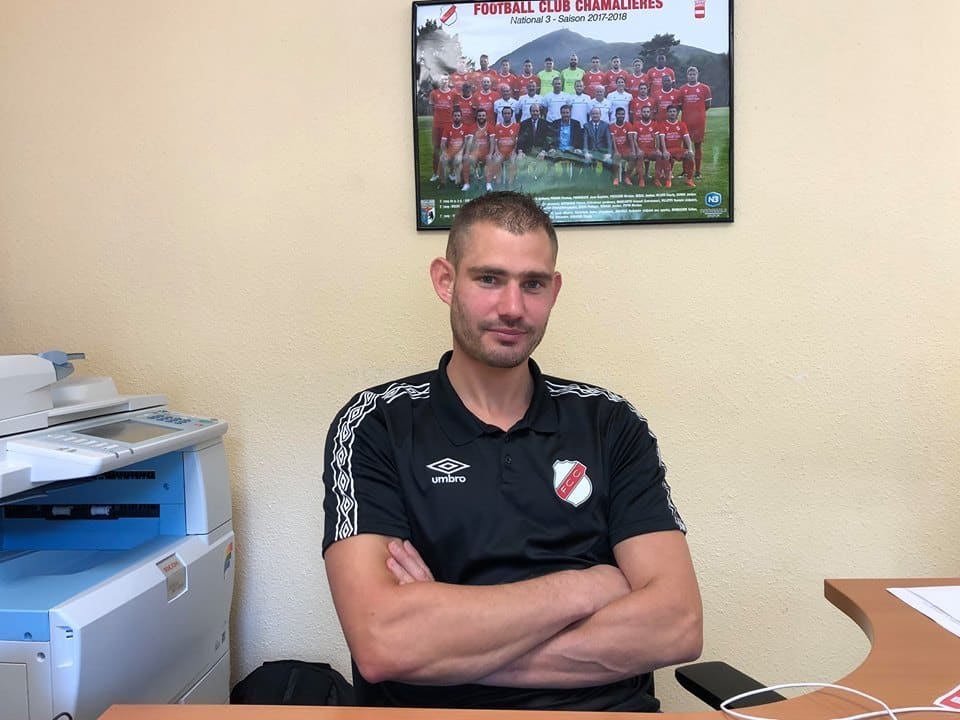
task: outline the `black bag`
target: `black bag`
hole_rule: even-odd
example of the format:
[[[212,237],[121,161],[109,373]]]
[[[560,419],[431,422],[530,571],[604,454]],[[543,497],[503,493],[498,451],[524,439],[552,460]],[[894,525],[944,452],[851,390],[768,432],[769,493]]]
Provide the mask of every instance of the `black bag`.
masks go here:
[[[264,663],[235,685],[230,695],[230,704],[283,705],[355,705],[355,698],[353,686],[336,670],[326,663],[314,663],[295,660],[281,660]]]

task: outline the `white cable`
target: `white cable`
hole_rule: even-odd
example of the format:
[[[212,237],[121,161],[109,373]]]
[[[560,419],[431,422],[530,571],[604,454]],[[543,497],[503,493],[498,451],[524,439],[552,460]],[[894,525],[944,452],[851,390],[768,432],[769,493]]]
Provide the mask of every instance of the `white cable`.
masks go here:
[[[875,697],[855,689],[841,685],[825,683],[789,683],[765,687],[760,689],[748,691],[727,699],[721,703],[719,709],[726,714],[741,720],[770,720],[772,719],[747,714],[731,709],[727,705],[742,699],[766,692],[792,688],[829,688],[852,693],[874,702],[881,706],[883,710],[836,718],[830,720],[868,720],[872,718],[884,716],[888,717],[892,720],[898,720],[898,714],[904,714],[916,712],[940,712],[954,714],[960,714],[960,710],[952,709],[938,706],[924,706],[897,708],[890,708],[887,704]]]
[[[844,686],[826,683],[787,683],[756,690],[749,691],[725,700],[720,706],[721,711],[741,720],[769,720],[771,719],[746,714],[730,709],[727,705],[738,700],[768,691],[793,688],[827,688],[850,692],[880,705],[884,709],[877,715],[886,715],[892,720],[899,720],[886,703],[866,693]]]

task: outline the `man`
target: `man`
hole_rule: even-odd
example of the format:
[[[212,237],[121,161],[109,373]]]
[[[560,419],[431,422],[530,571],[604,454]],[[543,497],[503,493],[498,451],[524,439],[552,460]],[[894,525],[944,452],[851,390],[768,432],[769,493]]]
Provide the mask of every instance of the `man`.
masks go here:
[[[491,145],[490,140],[493,134],[491,124],[488,124],[487,113],[485,109],[481,108],[476,111],[476,124],[469,130],[470,138],[465,153],[466,162],[464,162],[462,191],[469,191],[471,187],[471,178],[486,178],[486,190],[492,190],[491,179],[495,172],[490,161]]]
[[[489,67],[489,58],[487,54],[482,54],[479,59],[480,67],[473,73],[474,83],[482,87],[483,78],[489,78],[491,86],[492,88],[497,76],[497,71]]]
[[[535,82],[536,87],[534,92],[539,93],[540,85],[540,79],[533,71],[533,62],[529,59],[524,59],[522,72],[518,78],[521,94],[525,88],[527,88],[530,82]]]
[[[560,108],[564,105],[569,103],[569,97],[566,93],[562,92],[562,81],[560,77],[555,77],[552,81],[552,92],[543,96],[543,104],[546,111],[546,121],[551,122],[560,119]]]
[[[605,164],[612,163],[612,141],[609,130],[609,125],[602,117],[602,111],[598,106],[591,109],[589,121],[584,128],[584,153],[586,161],[598,160]]]
[[[605,89],[604,87],[597,87],[595,90],[595,96],[591,103],[591,109],[596,108],[600,108],[602,120],[607,123],[611,122],[612,108],[610,101],[606,96]]]
[[[630,122],[635,122],[640,119],[642,107],[649,107],[651,110],[651,119],[655,119],[658,107],[656,102],[648,93],[648,85],[643,81],[637,88],[637,92],[631,101],[629,108],[628,118]]]
[[[459,106],[454,106],[451,125],[445,128],[441,139],[440,156],[440,188],[446,187],[447,180],[455,181],[460,177],[463,169],[464,153],[470,134],[470,129],[462,123],[462,113]]]
[[[707,117],[707,112],[712,104],[712,94],[709,86],[699,81],[699,71],[694,65],[687,69],[687,83],[680,88],[682,120],[687,126],[694,148],[695,178],[700,179],[703,152],[702,145],[704,140]]]
[[[597,87],[601,87],[606,91],[606,72],[601,69],[601,62],[599,57],[595,55],[591,57],[591,65],[590,69],[586,71],[584,76],[585,92],[592,97],[595,96]]]
[[[610,121],[615,123],[617,110],[622,108],[627,119],[630,105],[633,99],[632,95],[625,90],[625,79],[619,76],[616,80],[616,90],[607,96],[610,104]]]
[[[649,176],[649,164],[653,162],[655,170],[664,158],[661,150],[660,133],[660,125],[652,120],[652,105],[643,105],[636,121],[632,123],[636,136],[637,155],[636,172],[638,176],[638,187],[644,187]],[[654,185],[660,187],[659,177],[654,176]]]
[[[428,181],[435,182],[440,178],[441,147],[441,140],[444,132],[451,123],[453,106],[455,104],[457,95],[449,85],[449,76],[445,74],[439,77],[438,87],[431,91],[428,99],[432,112],[432,175]]]
[[[513,187],[515,182],[518,156],[517,146],[520,130],[520,124],[515,121],[512,109],[508,107],[504,109],[502,122],[497,124],[493,130],[494,135],[491,140],[492,152],[491,162],[494,172],[493,176],[488,176],[489,183],[498,182],[501,187]],[[488,183],[488,191],[493,188]]]
[[[632,404],[602,388],[543,375],[530,356],[542,338],[563,279],[556,269],[556,233],[549,218],[529,196],[494,191],[465,204],[453,220],[445,255],[430,263],[430,276],[436,293],[450,308],[453,345],[436,370],[363,391],[353,398],[332,423],[325,451],[325,566],[333,598],[354,662],[354,679],[359,705],[564,710],[655,711],[660,704],[644,692],[644,672],[698,657],[702,642],[702,609],[683,524],[673,505],[654,436]]]
[[[514,99],[518,99],[522,88],[521,82],[519,78],[511,72],[511,68],[509,60],[505,60],[501,61],[499,73],[494,77],[494,87],[502,87],[505,83],[510,89],[511,95]]]
[[[569,103],[571,107],[571,117],[582,125],[585,125],[589,116],[589,112],[593,105],[593,99],[585,93],[585,88],[582,79],[575,82],[574,90],[574,94],[568,97]]]
[[[525,95],[521,96],[515,109],[516,110],[515,117],[518,121],[529,119],[530,115],[530,108],[533,104],[542,107],[543,99],[537,92],[537,86],[535,82],[531,80],[526,87],[527,91]]]
[[[553,87],[553,79],[560,76],[559,70],[554,69],[554,62],[553,58],[548,56],[544,60],[544,66],[543,70],[539,71],[537,75],[540,81],[539,86],[540,90],[543,94],[547,93],[549,89]]]
[[[569,59],[569,66],[560,71],[560,76],[563,83],[562,89],[565,94],[572,95],[575,91],[575,83],[584,78],[585,73],[583,69],[578,66],[578,54],[572,53]]]
[[[616,91],[617,87],[617,79],[622,77],[625,83],[629,73],[621,67],[621,61],[620,57],[615,55],[610,59],[610,69],[607,71],[605,79],[605,88],[608,94]]]
[[[464,82],[461,87],[460,95],[457,99],[456,104],[461,109],[462,120],[465,125],[472,125],[474,121],[475,117],[473,86],[471,82]]]
[[[512,187],[515,181],[516,171],[516,146],[519,133],[519,124],[514,121],[513,109],[509,107],[504,107],[502,121],[495,126],[491,140],[492,152],[491,160],[488,164],[487,181],[486,190],[493,190],[492,183],[498,181],[501,186]]]
[[[682,92],[672,86],[672,79],[668,76],[663,76],[661,80],[662,86],[660,90],[653,96],[656,102],[656,111],[655,120],[659,122],[665,122],[668,108],[674,105],[679,106],[682,101]]]
[[[647,71],[647,77],[650,88],[650,95],[655,96],[661,91],[663,84],[663,78],[669,76],[671,85],[675,82],[676,78],[674,70],[666,65],[666,55],[661,53],[656,56],[656,66]]]
[[[631,73],[627,76],[625,89],[631,94],[635,96],[638,92],[640,83],[648,83],[647,77],[643,70],[643,62],[642,58],[638,57],[633,62],[633,68]]]
[[[481,80],[481,88],[479,92],[474,95],[473,104],[474,111],[478,110],[482,108],[486,110],[489,118],[494,117],[495,111],[495,102],[501,95],[492,91],[492,82],[490,76],[484,76]]]
[[[454,89],[458,93],[462,92],[462,87],[464,83],[471,80],[471,74],[468,70],[467,65],[467,59],[462,56],[457,59],[457,68],[450,76],[450,84]]]
[[[544,174],[546,153],[554,143],[549,122],[541,117],[541,107],[532,104],[530,118],[521,122],[517,142],[517,158],[522,170],[526,172],[535,182]]]
[[[639,154],[636,144],[636,132],[631,124],[626,121],[626,110],[622,107],[617,107],[615,111],[615,121],[611,123],[609,129],[613,143],[613,160],[614,172],[613,185],[618,186],[622,181],[627,185],[632,185],[631,175],[633,174],[635,160]]]
[[[582,125],[571,117],[571,106],[567,104],[561,108],[561,117],[551,125],[552,144],[548,152],[548,157],[554,161],[571,161],[579,165],[583,162],[583,146],[584,142]]]
[[[696,187],[693,179],[694,157],[692,142],[687,128],[684,122],[678,120],[679,107],[674,105],[667,109],[667,120],[661,124],[660,132],[661,136],[661,149],[663,157],[660,174],[665,180],[665,186],[669,189],[672,185],[673,162],[682,161],[686,185],[690,187]]]
[[[504,84],[499,87],[501,95],[494,103],[495,123],[502,122],[502,108],[509,107],[516,113],[518,102],[512,95],[511,88],[508,84]]]

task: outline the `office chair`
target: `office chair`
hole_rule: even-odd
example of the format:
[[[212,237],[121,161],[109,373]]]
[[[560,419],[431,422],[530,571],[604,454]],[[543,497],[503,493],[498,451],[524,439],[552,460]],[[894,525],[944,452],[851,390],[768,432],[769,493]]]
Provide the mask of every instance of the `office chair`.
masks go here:
[[[761,689],[766,686],[723,661],[704,661],[676,668],[675,677],[681,686],[702,701],[714,709],[719,709],[720,704],[726,699],[748,691]],[[777,702],[786,698],[775,691],[767,691],[733,703],[730,707],[735,709]]]

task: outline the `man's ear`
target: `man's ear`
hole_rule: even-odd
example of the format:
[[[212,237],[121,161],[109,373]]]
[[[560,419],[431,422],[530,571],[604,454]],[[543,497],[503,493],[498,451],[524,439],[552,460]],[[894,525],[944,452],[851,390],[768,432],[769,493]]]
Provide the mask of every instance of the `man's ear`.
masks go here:
[[[455,278],[455,271],[451,263],[443,257],[437,257],[430,263],[430,275],[435,291],[440,299],[445,303],[449,305],[452,300]]]

